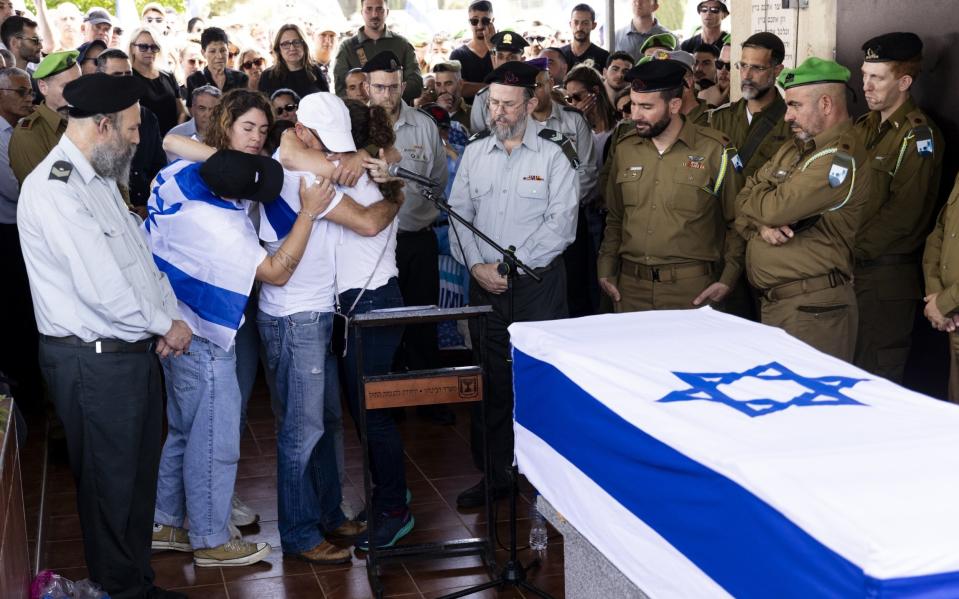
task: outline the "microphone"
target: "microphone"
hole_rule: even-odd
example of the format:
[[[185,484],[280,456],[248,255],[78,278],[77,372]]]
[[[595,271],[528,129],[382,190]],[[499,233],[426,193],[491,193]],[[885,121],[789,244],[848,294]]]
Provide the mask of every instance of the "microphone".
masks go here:
[[[418,174],[407,169],[401,167],[397,164],[391,164],[388,168],[388,174],[393,177],[397,177],[405,179],[430,188],[435,188],[438,186],[436,182],[429,178]]]

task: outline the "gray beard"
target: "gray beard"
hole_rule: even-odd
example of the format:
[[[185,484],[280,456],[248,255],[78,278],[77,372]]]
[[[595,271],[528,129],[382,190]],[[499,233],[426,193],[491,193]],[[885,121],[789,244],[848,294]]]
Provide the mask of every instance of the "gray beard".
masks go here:
[[[126,186],[128,185],[132,158],[136,149],[136,144],[127,144],[117,139],[109,144],[99,145],[94,148],[90,157],[90,163],[96,173],[101,177],[114,179],[117,183]]]
[[[497,139],[501,142],[518,137],[520,137],[525,133],[526,123],[526,117],[519,119],[513,126],[502,125],[491,122],[489,125]]]
[[[743,98],[747,100],[754,100],[763,98],[772,88],[772,85],[764,89],[760,89],[756,87],[751,87],[741,86],[741,90]]]

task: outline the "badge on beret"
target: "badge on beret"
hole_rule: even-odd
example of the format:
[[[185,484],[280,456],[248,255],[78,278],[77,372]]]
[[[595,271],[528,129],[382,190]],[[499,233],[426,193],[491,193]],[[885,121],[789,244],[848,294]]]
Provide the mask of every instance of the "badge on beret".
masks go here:
[[[669,53],[665,50],[658,50],[653,54],[653,58],[659,60],[665,60],[669,59]]]
[[[865,61],[874,61],[879,60],[879,56],[877,52],[872,48],[868,48],[865,55]]]
[[[512,35],[509,33],[505,33],[502,38],[502,40],[503,44],[507,45],[511,45],[513,43],[512,40]]]
[[[503,83],[510,85],[518,85],[520,81],[518,77],[512,72],[506,72],[503,77]]]
[[[70,162],[66,161],[57,161],[52,166],[47,180],[54,180],[63,182],[67,182],[74,168]]]

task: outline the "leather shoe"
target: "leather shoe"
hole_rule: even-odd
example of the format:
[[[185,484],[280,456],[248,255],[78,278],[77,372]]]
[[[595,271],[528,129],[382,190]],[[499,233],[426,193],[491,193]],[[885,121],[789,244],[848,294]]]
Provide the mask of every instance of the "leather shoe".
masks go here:
[[[339,542],[348,541],[352,543],[357,537],[366,532],[367,527],[365,521],[347,520],[335,529],[326,533],[326,538],[330,540]]]
[[[486,504],[485,483],[485,479],[481,479],[477,484],[462,492],[457,497],[457,506],[460,508],[473,508],[482,506]],[[494,501],[507,497],[509,494],[509,486],[505,484],[498,484],[494,483],[492,489],[492,496]]]
[[[283,553],[286,556],[311,563],[325,565],[350,563],[352,557],[349,548],[341,548],[334,545],[325,539],[322,543],[311,549],[300,553]]]

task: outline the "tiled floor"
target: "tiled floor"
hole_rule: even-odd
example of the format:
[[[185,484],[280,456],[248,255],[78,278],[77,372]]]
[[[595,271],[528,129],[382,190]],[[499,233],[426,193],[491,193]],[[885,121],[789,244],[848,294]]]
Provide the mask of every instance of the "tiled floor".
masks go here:
[[[363,598],[371,597],[363,553],[354,552],[353,562],[347,566],[321,567],[283,558],[279,548],[275,486],[276,452],[273,420],[264,386],[260,385],[250,403],[247,427],[243,436],[236,489],[239,495],[261,515],[261,522],[243,530],[245,539],[270,542],[274,549],[267,562],[244,568],[193,568],[191,554],[171,552],[155,553],[153,561],[158,586],[180,590],[198,599]],[[422,420],[413,409],[407,409],[408,416],[400,425],[407,453],[407,478],[413,497],[411,507],[417,522],[414,530],[403,542],[418,543],[486,535],[487,525],[484,510],[459,511],[455,507],[455,495],[479,480],[479,473],[473,468],[468,445],[468,412],[460,407],[456,426],[441,426]],[[52,569],[76,581],[86,576],[72,481],[64,456],[53,451],[49,468],[46,529],[40,567]],[[382,578],[387,596],[431,599],[489,580],[478,556],[447,559],[409,561],[383,568]],[[529,574],[532,582],[558,599],[563,597],[563,539],[551,530],[550,545],[542,564]],[[346,468],[349,481],[343,493],[359,505],[362,491],[362,458],[351,421],[345,422]],[[521,547],[528,538],[528,502],[531,489],[526,485],[520,500],[518,531]],[[507,502],[499,502],[497,520],[503,546],[507,542]],[[532,596],[519,591],[508,589],[471,595],[480,598]],[[499,549],[496,556],[500,566],[506,560],[506,551]],[[530,561],[529,551],[520,552],[523,563]],[[37,513],[28,502],[28,515]],[[37,492],[27,500],[36,504]]]

